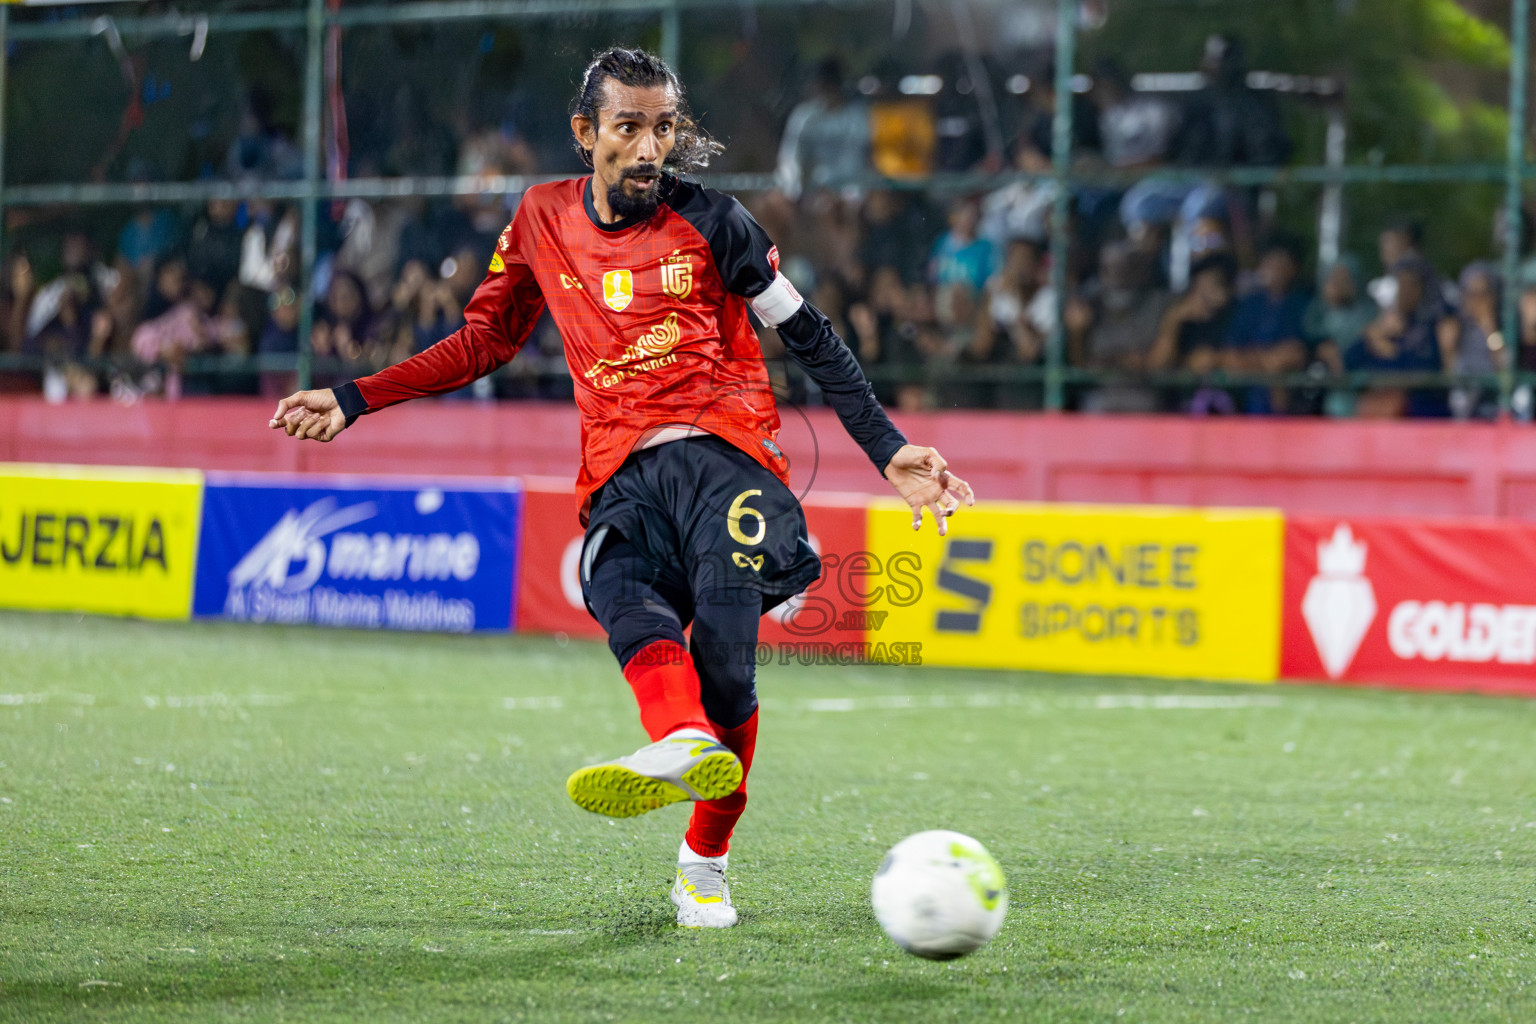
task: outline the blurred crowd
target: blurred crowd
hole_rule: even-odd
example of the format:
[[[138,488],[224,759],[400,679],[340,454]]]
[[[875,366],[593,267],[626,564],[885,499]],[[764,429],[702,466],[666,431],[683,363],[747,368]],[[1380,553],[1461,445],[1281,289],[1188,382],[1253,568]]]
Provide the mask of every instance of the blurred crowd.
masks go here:
[[[1426,260],[1423,230],[1410,215],[1381,225],[1376,252],[1319,265],[1275,223],[1272,195],[1200,181],[1198,168],[1282,165],[1293,149],[1272,93],[1252,86],[1238,40],[1216,35],[1206,42],[1196,87],[1177,92],[1142,90],[1113,62],[1102,62],[1074,95],[1074,168],[1122,172],[1128,187],[1074,187],[1061,203],[1069,238],[1065,268],[1049,265],[1058,186],[1050,179],[1055,75],[1049,64],[1009,79],[1016,102],[995,130],[892,91],[850,83],[835,60],[824,62],[782,131],[774,190],[741,197],[780,246],[785,271],[834,323],[867,368],[883,400],[904,410],[939,407],[1038,408],[1044,399],[1040,369],[1060,309],[1070,406],[1083,411],[1489,417],[1498,413],[1497,390],[1487,378],[1505,368],[1536,369],[1536,274],[1504,283],[1494,262],[1476,262],[1449,273]],[[296,206],[264,201],[213,200],[194,210],[149,205],[132,212],[109,252],[85,231],[62,230],[50,251],[12,249],[0,280],[0,351],[35,357],[44,368],[0,372],[0,391],[41,391],[55,400],[110,392],[120,400],[199,393],[283,394],[297,386],[293,360],[300,349],[299,219]],[[519,197],[490,193],[437,200],[348,201],[322,205],[309,344],[318,386],[344,381],[406,358],[454,331]],[[465,392],[480,398],[568,398],[572,392],[559,335],[546,316],[514,364]],[[472,133],[456,143],[458,174],[539,174],[535,151],[507,124]],[[283,134],[259,122],[230,147],[229,176],[293,177],[297,151]],[[943,196],[879,183],[936,170],[1017,171],[993,191]],[[1345,387],[1334,377],[1370,370],[1466,375],[1458,386]],[[1520,336],[1507,344],[1498,325],[1504,287],[1519,288]],[[814,388],[775,358],[773,371],[796,398],[815,402]],[[781,354],[775,334],[763,331],[765,353]]]

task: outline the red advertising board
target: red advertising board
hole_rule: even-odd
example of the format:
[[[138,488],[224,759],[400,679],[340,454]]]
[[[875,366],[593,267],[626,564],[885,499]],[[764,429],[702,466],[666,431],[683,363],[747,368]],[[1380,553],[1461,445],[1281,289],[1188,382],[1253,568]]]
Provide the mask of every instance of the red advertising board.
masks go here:
[[[814,643],[850,644],[862,642],[880,614],[863,599],[878,583],[879,566],[870,565],[866,541],[866,499],[860,495],[807,497],[804,504],[811,542],[823,558],[823,577],[801,598],[770,613],[762,622],[760,641],[776,645]],[[516,630],[598,638],[605,635],[582,603],[578,569],[583,531],[577,519],[575,498],[569,482],[537,477],[526,479]]]
[[[1536,527],[1497,522],[1291,517],[1286,522],[1285,578],[1280,669],[1283,678],[1536,695]]]

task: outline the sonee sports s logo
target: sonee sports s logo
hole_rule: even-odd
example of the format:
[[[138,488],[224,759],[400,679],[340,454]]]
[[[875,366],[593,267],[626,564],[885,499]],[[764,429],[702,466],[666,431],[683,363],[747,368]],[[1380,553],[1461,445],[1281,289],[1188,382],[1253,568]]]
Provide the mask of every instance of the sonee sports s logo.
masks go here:
[[[992,601],[992,588],[989,583],[964,574],[957,569],[957,562],[962,567],[965,562],[990,564],[993,554],[993,542],[989,540],[972,540],[952,539],[949,545],[945,561],[941,564],[937,582],[940,590],[963,598],[970,602],[970,608],[965,610],[938,610],[934,630],[945,633],[980,633],[982,616]]]

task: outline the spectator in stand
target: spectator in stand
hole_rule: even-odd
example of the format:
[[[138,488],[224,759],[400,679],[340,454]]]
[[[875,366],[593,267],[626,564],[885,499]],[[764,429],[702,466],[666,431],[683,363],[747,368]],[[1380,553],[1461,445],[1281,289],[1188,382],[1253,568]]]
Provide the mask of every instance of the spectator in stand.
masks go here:
[[[1402,261],[1411,257],[1420,257],[1423,238],[1422,225],[1412,218],[1398,218],[1391,221],[1378,234],[1378,253],[1383,275],[1368,282],[1366,291],[1382,311],[1394,306],[1396,282],[1394,270]]]
[[[1407,256],[1392,267],[1395,288],[1392,307],[1381,311],[1363,333],[1363,344],[1352,349],[1345,360],[1345,369],[1354,370],[1438,372],[1443,367],[1437,333],[1438,325],[1446,311],[1433,270],[1420,256]],[[1445,413],[1444,394],[1433,390],[1377,387],[1360,394],[1355,413],[1364,418],[1393,418],[1403,416],[1433,416]]]
[[[1352,350],[1363,342],[1363,331],[1380,314],[1380,307],[1362,292],[1360,265],[1356,257],[1345,254],[1331,267],[1324,279],[1320,294],[1310,304],[1304,318],[1304,330],[1307,337],[1315,339],[1317,360],[1331,373],[1341,374]],[[1330,390],[1324,400],[1324,412],[1331,416],[1350,416],[1354,410],[1355,400],[1353,392],[1343,388]]]
[[[982,201],[981,234],[1000,250],[1012,239],[1023,238],[1042,243],[1048,237],[1052,208],[1057,190],[1055,181],[1047,180],[1017,180],[990,193]],[[1013,169],[1018,172],[1041,175],[1052,173],[1052,165],[1047,146],[1043,147],[1033,132],[1024,132],[1012,145],[1010,155]]]
[[[1208,375],[1219,368],[1222,350],[1226,343],[1234,306],[1232,299],[1236,264],[1226,252],[1215,252],[1202,257],[1192,265],[1189,286],[1170,305],[1163,317],[1152,349],[1147,358],[1148,370],[1178,369]],[[1219,389],[1201,388],[1186,402],[1181,403],[1187,410],[1196,413],[1234,411],[1231,397]]]
[[[531,146],[518,130],[514,121],[509,117],[467,137],[459,150],[457,173],[461,176],[483,178],[506,175],[527,175],[537,173],[537,158]],[[485,250],[489,250],[511,219],[518,198],[516,194],[509,195],[504,188],[495,188],[479,194],[467,194],[454,197],[453,204],[465,217],[476,237],[483,241]]]
[[[1044,60],[1037,71],[1027,72],[1025,98],[1028,107],[1022,119],[1022,130],[1034,131],[1036,140],[1042,150],[1049,155],[1053,150],[1050,127],[1055,115],[1056,99],[1056,67],[1053,55]],[[1101,123],[1102,96],[1073,92],[1070,102],[1072,109],[1072,129],[1071,150],[1074,158],[1097,157],[1102,151]]]
[[[375,316],[369,304],[365,285],[360,278],[348,271],[335,271],[332,276],[314,321],[311,336],[313,352],[318,359],[340,359],[347,374],[358,368],[363,374],[384,366],[383,353],[389,335],[384,320]]]
[[[888,189],[876,189],[868,195],[861,209],[861,240],[859,244],[859,260],[866,269],[887,265],[896,267],[904,284],[915,282],[922,278],[930,242],[929,213],[925,204],[912,193]]]
[[[834,57],[824,60],[817,66],[807,99],[791,110],[780,146],[778,165],[780,188],[789,198],[797,200],[808,192],[833,187],[857,196],[860,187],[853,181],[870,170],[870,131],[867,105],[861,100],[850,100],[845,93],[841,61]]]
[[[396,269],[401,265],[400,244],[407,213],[399,204],[373,204],[354,198],[346,204],[339,226],[340,243],[335,255],[335,267],[355,273],[365,282],[370,302],[378,309],[388,302],[395,280]]]
[[[144,321],[133,332],[131,343],[133,355],[142,363],[164,367],[163,393],[167,399],[176,400],[183,394],[185,365],[187,356],[207,352],[215,352],[230,355],[243,355],[249,352],[244,324],[234,309],[233,290],[227,303],[219,303],[210,285],[201,280],[192,282],[184,299],[159,316]]]
[[[119,279],[115,287],[107,294],[104,307],[98,313],[89,355],[93,359],[107,360],[111,363],[114,384],[121,379],[126,381],[137,368],[132,353],[131,338],[136,326],[141,322],[143,302],[139,275],[134,268],[124,265],[119,269]]]
[[[303,176],[303,154],[275,124],[275,98],[264,87],[256,86],[249,91],[241,119],[239,133],[232,142],[226,155],[225,170],[232,180],[295,180]]]
[[[847,317],[856,338],[856,352],[861,363],[869,370],[874,388],[883,403],[908,411],[920,409],[926,404],[926,391],[921,377],[925,356],[924,344],[930,344],[931,338],[925,337],[920,344],[919,331],[932,329],[924,320],[931,309],[920,283],[907,288],[897,268],[887,265],[873,269],[867,301],[852,303]]]
[[[1147,359],[1148,369],[1182,369],[1200,373],[1210,373],[1219,367],[1221,349],[1225,346],[1233,311],[1232,295],[1236,266],[1229,254],[1217,252],[1203,257],[1193,265],[1188,288],[1170,304],[1161,321],[1156,339]]]
[[[1507,360],[1507,351],[1500,329],[1500,277],[1495,265],[1487,262],[1474,262],[1463,269],[1458,281],[1460,298],[1460,310],[1443,317],[1438,326],[1438,337],[1443,365],[1452,373],[1460,375],[1493,375],[1503,368]],[[1494,419],[1498,413],[1497,388],[1488,384],[1469,383],[1453,387],[1447,396],[1451,413],[1457,419]]]
[[[241,205],[236,199],[209,199],[204,212],[193,223],[189,232],[185,255],[188,271],[194,279],[205,282],[219,295],[241,270],[241,249],[244,230],[238,222]]]
[[[259,356],[280,356],[295,357],[298,351],[299,297],[291,284],[286,284],[268,294],[269,315],[258,340],[256,349]],[[263,369],[259,376],[259,391],[264,398],[283,397],[297,389],[297,373],[291,370]]]
[[[1170,298],[1155,286],[1155,267],[1152,256],[1128,240],[1107,245],[1101,250],[1097,287],[1071,299],[1063,313],[1071,364],[1089,369],[1138,373],[1147,369]],[[1095,413],[1150,413],[1158,410],[1158,396],[1151,388],[1112,384],[1087,392],[1080,402],[1081,411]]]
[[[152,269],[158,262],[177,247],[181,228],[174,211],[167,207],[144,206],[136,209],[119,234],[117,245],[118,257],[132,267],[140,281],[149,280]]]
[[[1095,64],[1093,98],[1098,108],[1098,124],[1100,144],[1105,162],[1111,167],[1124,170],[1151,169],[1165,165],[1169,160],[1175,134],[1179,127],[1179,110],[1167,97],[1158,94],[1134,92],[1125,69],[1112,59],[1104,59]]]
[[[996,367],[1030,365],[1040,362],[1055,314],[1054,292],[1042,279],[1044,253],[1039,243],[1021,238],[1009,242],[1003,265],[987,282],[980,297],[975,327],[965,355],[966,361],[975,365]],[[983,384],[977,390],[978,404],[984,407],[1019,408],[1032,404],[1025,390],[1016,383]]]
[[[286,285],[293,277],[297,269],[300,221],[298,208],[284,210],[264,200],[250,206],[247,228],[238,231],[236,268],[241,284],[257,291],[268,292]],[[213,283],[212,279],[199,274],[194,266],[194,275]]]
[[[105,296],[117,282],[117,273],[95,259],[93,242],[81,231],[68,231],[63,238],[61,248],[61,274],[35,292],[29,308],[26,326],[26,340],[34,344],[40,334],[49,331],[60,338],[72,338],[66,344],[77,356],[82,352],[89,332],[89,313],[104,304]]]
[[[1247,165],[1278,166],[1289,160],[1293,147],[1272,94],[1248,87],[1246,47],[1237,36],[1215,33],[1206,39],[1200,65],[1208,84],[1190,95],[1182,125],[1172,146],[1176,157],[1182,163],[1199,166],[1223,167]]]
[[[1364,330],[1380,313],[1380,307],[1360,291],[1360,260],[1345,253],[1328,271],[1319,294],[1310,304],[1304,318],[1304,331],[1308,337],[1317,339],[1317,355],[1333,373],[1343,372],[1343,361],[1352,348],[1361,343]]]
[[[936,241],[930,255],[929,279],[934,287],[934,304],[939,323],[950,335],[969,334],[973,325],[977,299],[993,269],[994,249],[989,241],[978,234],[979,206],[973,199],[963,198],[953,201],[948,216],[949,230]]]
[[[425,264],[413,260],[404,267],[392,298],[398,322],[410,328],[410,342],[398,359],[421,351],[457,330],[463,323],[462,302],[448,281],[432,277]],[[458,271],[458,261],[454,261],[452,272]]]
[[[61,255],[62,269],[60,276],[35,292],[28,310],[24,354],[41,355],[46,361],[43,384],[45,397],[57,401],[94,390],[94,377],[81,366],[82,360],[88,359],[95,340],[107,332],[98,313],[104,313],[106,298],[119,283],[120,275],[96,261],[90,239],[82,233],[72,230],[63,238]]]
[[[29,256],[24,249],[16,249],[4,263],[0,311],[0,353],[15,354],[22,352],[26,336],[26,320],[36,285]],[[0,371],[0,393],[36,393],[40,384],[36,375],[23,371]]]
[[[1525,285],[1518,298],[1518,316],[1520,339],[1516,363],[1519,369],[1528,371],[1536,370],[1536,283]]]
[[[191,280],[185,258],[177,254],[172,254],[165,257],[155,266],[148,295],[145,300],[141,313],[143,319],[152,320],[167,312],[186,298],[190,288]]]
[[[1221,360],[1222,368],[1235,373],[1289,373],[1305,368],[1309,356],[1303,317],[1311,299],[1308,294],[1296,287],[1299,269],[1297,246],[1287,240],[1272,242],[1263,252],[1257,270],[1259,289],[1238,300]],[[1244,411],[1253,414],[1285,413],[1289,406],[1289,397],[1284,388],[1254,387],[1244,389]]]

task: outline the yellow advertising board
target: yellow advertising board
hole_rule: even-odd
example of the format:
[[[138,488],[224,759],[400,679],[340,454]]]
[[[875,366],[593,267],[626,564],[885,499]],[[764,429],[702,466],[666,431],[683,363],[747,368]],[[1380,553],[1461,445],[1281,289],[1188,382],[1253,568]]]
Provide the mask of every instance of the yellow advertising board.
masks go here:
[[[187,618],[190,610],[202,499],[202,473],[190,470],[0,464],[0,607],[91,612],[159,618]]]
[[[962,510],[950,522],[949,536],[940,539],[926,516],[922,531],[914,534],[907,505],[883,499],[871,505],[867,532],[872,553],[888,566],[893,558],[920,563],[921,599],[893,608],[874,638],[921,642],[923,664],[1273,682],[1278,669],[1284,519],[1278,511],[1058,505],[986,502]]]

